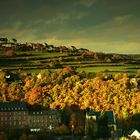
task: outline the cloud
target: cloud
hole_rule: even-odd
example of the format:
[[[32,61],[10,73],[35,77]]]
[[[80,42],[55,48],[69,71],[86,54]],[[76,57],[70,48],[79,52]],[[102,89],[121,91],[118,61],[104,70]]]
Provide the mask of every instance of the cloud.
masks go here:
[[[125,22],[125,21],[129,21],[127,20],[129,19],[133,16],[131,15],[127,15],[123,16],[118,16],[114,17],[114,21],[118,23],[119,24],[121,24]]]
[[[76,0],[78,1],[73,4],[77,6],[78,5],[79,5],[87,7],[91,7],[97,0]]]
[[[37,37],[34,33],[34,31],[30,29],[31,30],[25,30],[23,29],[19,31],[19,30],[8,28],[10,29],[6,28],[8,29],[2,29],[1,32],[1,36],[4,36],[10,38],[16,38],[20,41],[24,42],[29,41],[33,41],[37,39]]]
[[[19,40],[23,41],[48,42],[49,44],[53,44],[57,46],[62,45],[67,45],[69,46],[74,45],[78,47],[82,47],[91,49],[99,51],[126,52],[130,52],[131,50],[136,53],[136,47],[139,51],[139,42],[140,30],[139,26],[140,24],[139,11],[139,7],[140,1],[138,0],[89,0],[42,0],[38,1],[30,0],[1,0],[0,3],[0,33],[8,37],[15,37]],[[133,47],[133,50],[128,47]]]
[[[126,19],[126,17],[124,16],[117,16],[113,19],[118,23],[120,24],[123,23]]]
[[[82,41],[83,45],[80,47],[85,47],[86,45],[86,49],[87,48],[94,51],[99,51],[109,53],[115,52],[117,53],[124,54],[128,53],[126,54],[139,54],[140,50],[140,43],[138,42],[134,42],[120,41],[122,42],[118,41],[109,41],[101,42],[97,41],[93,42],[91,40],[86,44],[85,45]]]

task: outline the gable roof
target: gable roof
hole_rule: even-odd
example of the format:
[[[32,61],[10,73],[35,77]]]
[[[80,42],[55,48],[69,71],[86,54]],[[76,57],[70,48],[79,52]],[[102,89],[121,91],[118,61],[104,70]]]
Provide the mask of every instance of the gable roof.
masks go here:
[[[23,111],[27,110],[27,108],[25,102],[6,102],[4,103],[0,103],[0,111]]]
[[[96,112],[91,109],[88,111],[87,110],[87,115],[90,116],[96,116],[97,120],[99,120],[99,119],[103,112],[105,116],[106,115],[108,119],[108,123],[109,125],[116,124],[116,122],[114,112],[113,110],[106,111],[102,112],[103,111],[97,112]]]
[[[87,115],[90,116],[96,116],[96,117],[100,115],[100,112],[96,112],[91,109],[88,111],[87,110]]]
[[[139,134],[138,130],[134,130],[130,133],[131,134],[127,136],[133,137],[133,136],[139,139],[140,139],[140,132]]]

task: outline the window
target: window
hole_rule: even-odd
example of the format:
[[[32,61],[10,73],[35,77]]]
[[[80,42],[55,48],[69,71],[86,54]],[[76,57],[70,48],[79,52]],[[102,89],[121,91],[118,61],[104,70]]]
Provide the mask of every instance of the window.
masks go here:
[[[16,117],[14,115],[13,119],[16,120]]]
[[[6,112],[4,112],[3,115],[6,115]]]
[[[14,121],[14,127],[16,125],[16,121]]]

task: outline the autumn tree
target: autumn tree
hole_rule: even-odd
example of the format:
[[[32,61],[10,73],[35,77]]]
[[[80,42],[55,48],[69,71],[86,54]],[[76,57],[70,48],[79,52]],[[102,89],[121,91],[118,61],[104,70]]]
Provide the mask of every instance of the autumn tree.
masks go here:
[[[70,131],[69,131],[68,127],[64,124],[62,124],[62,125],[55,129],[54,132],[55,133],[61,135],[65,135],[69,134]]]
[[[13,50],[9,50],[5,52],[5,56],[10,57],[14,56],[14,51]]]

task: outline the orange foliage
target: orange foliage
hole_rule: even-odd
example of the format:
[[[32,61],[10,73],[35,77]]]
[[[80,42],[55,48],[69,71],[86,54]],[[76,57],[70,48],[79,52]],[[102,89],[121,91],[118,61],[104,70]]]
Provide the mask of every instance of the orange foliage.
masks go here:
[[[14,51],[13,50],[9,50],[5,52],[5,56],[10,57],[12,57],[14,55]]]

